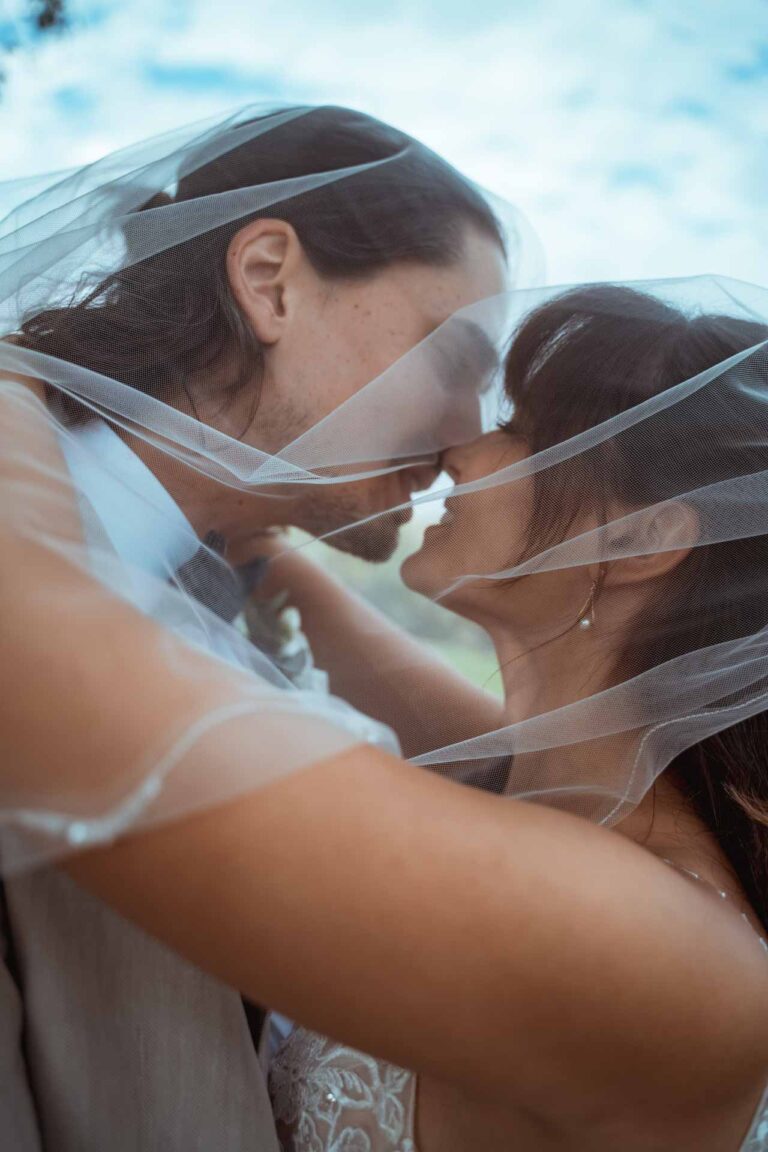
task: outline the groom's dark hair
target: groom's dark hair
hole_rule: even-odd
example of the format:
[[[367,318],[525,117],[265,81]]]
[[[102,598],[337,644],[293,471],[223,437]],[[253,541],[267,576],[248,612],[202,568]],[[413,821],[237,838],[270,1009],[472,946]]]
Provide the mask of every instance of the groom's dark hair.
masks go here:
[[[172,197],[162,192],[149,199],[139,211],[285,180],[385,161],[283,200],[136,261],[102,279],[62,307],[48,308],[26,319],[18,338],[22,345],[101,373],[166,402],[183,393],[189,377],[229,358],[235,366],[233,379],[222,388],[223,395],[251,386],[257,404],[263,350],[232,296],[226,269],[226,251],[233,234],[259,216],[282,219],[292,224],[313,267],[326,277],[367,277],[399,261],[447,266],[462,255],[464,231],[469,224],[503,244],[500,226],[486,200],[467,179],[434,153],[405,134],[369,116],[348,109],[331,106],[296,110],[296,116],[196,166],[193,153]],[[68,415],[73,423],[89,415],[79,404],[69,402]]]

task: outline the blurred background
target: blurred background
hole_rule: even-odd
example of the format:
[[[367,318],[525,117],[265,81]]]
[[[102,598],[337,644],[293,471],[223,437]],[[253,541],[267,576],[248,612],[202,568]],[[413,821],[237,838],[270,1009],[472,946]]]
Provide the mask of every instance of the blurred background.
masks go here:
[[[549,283],[589,279],[642,278],[716,272],[765,283],[768,219],[763,205],[768,173],[768,8],[766,0],[393,0],[346,0],[22,0],[0,0],[0,152],[3,180],[90,161],[104,152],[147,135],[255,100],[349,102],[420,137],[489,188],[521,205],[541,238]]]

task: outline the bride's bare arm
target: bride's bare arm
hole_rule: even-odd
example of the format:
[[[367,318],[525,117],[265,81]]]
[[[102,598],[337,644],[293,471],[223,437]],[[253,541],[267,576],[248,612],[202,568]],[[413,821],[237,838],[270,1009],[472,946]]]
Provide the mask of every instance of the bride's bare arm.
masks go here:
[[[634,1109],[651,1100],[676,1111],[701,1100],[702,1083],[713,1084],[712,1108],[748,1084],[750,1060],[758,1083],[766,1015],[755,990],[765,995],[764,955],[754,946],[754,967],[740,959],[741,987],[734,987],[733,941],[710,911],[706,896],[691,898],[684,881],[619,836],[542,808],[499,800],[432,777],[372,749],[356,748],[230,805],[74,860],[68,870],[81,882],[184,955],[254,998],[288,1012],[303,1023],[485,1099],[546,1115],[561,1109],[573,1117],[592,1107]]]
[[[494,730],[504,722],[499,699],[473,685],[422,644],[300,552],[285,551],[275,555],[265,594],[287,588],[292,603],[298,608],[318,666],[328,671],[332,691],[368,714],[391,726],[400,738],[404,755],[408,757]]]

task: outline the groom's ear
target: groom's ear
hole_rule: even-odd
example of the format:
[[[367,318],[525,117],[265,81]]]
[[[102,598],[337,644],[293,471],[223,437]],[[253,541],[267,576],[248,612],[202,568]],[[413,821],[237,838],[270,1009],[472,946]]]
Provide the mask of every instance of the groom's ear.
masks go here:
[[[230,242],[227,253],[227,273],[231,289],[236,301],[261,343],[269,345],[278,342],[285,328],[288,314],[287,305],[292,283],[302,263],[303,251],[298,236],[290,224],[276,219],[261,219],[251,223],[238,231]]]

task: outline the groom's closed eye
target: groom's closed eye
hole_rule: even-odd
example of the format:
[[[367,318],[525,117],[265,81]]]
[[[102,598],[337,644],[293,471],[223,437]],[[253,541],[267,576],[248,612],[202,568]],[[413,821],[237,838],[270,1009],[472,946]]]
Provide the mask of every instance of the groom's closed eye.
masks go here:
[[[482,329],[475,325],[467,325],[467,329],[463,332],[458,354],[455,358],[455,370],[457,374],[457,384],[464,387],[471,386],[473,390],[481,394],[487,391],[500,362],[498,350]]]
[[[482,329],[474,323],[464,322],[451,332],[436,338],[430,349],[436,374],[445,390],[450,392],[468,390],[475,394],[482,394],[487,390],[500,362],[498,350]]]

